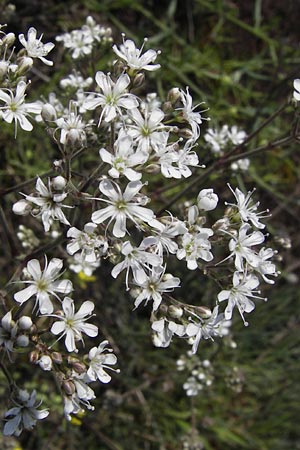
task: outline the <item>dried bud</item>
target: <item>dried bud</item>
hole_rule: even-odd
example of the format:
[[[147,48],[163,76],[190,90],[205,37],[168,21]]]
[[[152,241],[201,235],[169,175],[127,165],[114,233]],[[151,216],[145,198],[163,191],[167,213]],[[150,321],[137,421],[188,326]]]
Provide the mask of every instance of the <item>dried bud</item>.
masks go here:
[[[79,361],[75,361],[77,362],[72,363],[72,368],[79,374],[85,373],[86,372],[86,368],[85,364],[84,364]]]
[[[70,380],[63,380],[62,383],[62,388],[65,392],[66,394],[70,396],[74,394],[76,390],[74,383]]]
[[[44,121],[46,122],[51,121],[55,121],[57,118],[57,116],[55,108],[49,103],[45,103],[47,104],[44,104],[41,111],[41,115]]]
[[[25,330],[29,330],[33,324],[33,323],[30,317],[28,316],[22,316],[18,321],[18,325],[20,329]]]
[[[29,359],[31,363],[36,364],[40,357],[40,355],[39,351],[35,350],[31,351],[29,355]]]
[[[59,364],[61,364],[63,359],[61,354],[58,352],[52,352],[51,357],[54,363]]]
[[[196,306],[195,308],[194,306],[195,313],[201,317],[201,318],[206,319],[210,318],[212,314],[212,312],[209,308],[202,306]]]
[[[178,135],[186,139],[190,139],[193,138],[193,133],[191,129],[186,128],[182,128],[180,129],[179,130]]]
[[[135,88],[139,87],[143,85],[145,80],[145,76],[144,73],[139,73],[134,77],[133,82],[133,87]]]
[[[11,32],[7,34],[2,40],[2,44],[8,47],[12,46],[14,44],[15,40],[15,34]]]
[[[167,100],[173,104],[175,104],[180,97],[180,92],[179,88],[172,88],[169,92],[168,91]]]
[[[183,309],[181,307],[173,305],[170,305],[168,308],[168,315],[173,318],[175,319],[179,319],[183,314]]]

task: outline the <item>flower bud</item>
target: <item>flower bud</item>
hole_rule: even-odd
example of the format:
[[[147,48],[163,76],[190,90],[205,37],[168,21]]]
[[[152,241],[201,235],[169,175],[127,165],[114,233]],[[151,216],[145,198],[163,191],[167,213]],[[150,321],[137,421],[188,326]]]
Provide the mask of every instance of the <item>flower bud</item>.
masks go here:
[[[175,104],[180,97],[181,96],[179,88],[175,87],[175,88],[170,89],[167,95],[167,100],[173,104]]]
[[[220,231],[224,230],[226,231],[229,227],[230,225],[230,221],[228,217],[224,217],[224,218],[217,220],[212,226],[213,231],[217,232]]]
[[[150,164],[145,168],[145,172],[148,173],[156,174],[160,172],[160,166],[157,164]]]
[[[192,130],[191,130],[187,128],[183,128],[179,129],[178,135],[186,139],[191,139],[193,138],[193,134]]]
[[[55,108],[49,103],[45,103],[47,104],[44,104],[41,111],[41,115],[43,119],[45,122],[57,120],[57,116]]]
[[[2,81],[5,77],[7,73],[8,69],[8,65],[9,65],[7,61],[0,61],[0,81]]]
[[[195,313],[201,317],[201,318],[206,319],[210,318],[212,314],[212,312],[209,308],[202,306],[196,306],[195,308],[194,306]]]
[[[33,65],[33,59],[29,57],[25,56],[21,58],[21,59],[18,63],[18,68],[17,72],[18,76],[26,74],[31,68]]]
[[[40,355],[39,351],[35,350],[31,351],[29,355],[29,359],[31,363],[36,364],[39,359]]]
[[[31,327],[33,323],[30,317],[28,316],[22,316],[18,321],[18,325],[20,329],[25,330],[29,330]]]
[[[27,335],[19,335],[16,340],[16,342],[17,346],[22,347],[27,347],[29,343],[29,339]]]
[[[173,107],[171,102],[167,101],[168,102],[164,102],[162,106],[162,109],[164,113],[167,113],[173,111]]]
[[[63,359],[61,354],[58,352],[52,352],[51,357],[54,363],[59,364],[61,364]]]
[[[79,374],[85,373],[86,371],[86,366],[82,363],[79,361],[75,361],[77,362],[72,363],[72,368]]]
[[[12,46],[14,44],[15,40],[15,34],[11,32],[7,34],[6,35],[2,40],[3,45],[7,46],[8,47]]]
[[[145,76],[144,73],[139,73],[134,77],[133,82],[133,87],[136,88],[142,86],[145,80]]]
[[[33,207],[31,205],[27,200],[23,199],[15,203],[12,208],[13,212],[18,215],[28,215]]]
[[[183,313],[183,309],[181,307],[173,305],[170,305],[168,308],[168,312],[169,316],[175,319],[178,319],[182,317]]]
[[[58,177],[53,178],[51,182],[53,189],[57,190],[61,190],[65,189],[67,182],[65,178],[61,176],[56,176]]]
[[[51,357],[47,355],[43,355],[37,362],[38,363],[42,370],[46,371],[50,371],[52,368],[52,361]]]
[[[197,199],[199,209],[206,210],[204,211],[209,211],[215,209],[217,205],[218,201],[218,197],[213,191],[213,189],[204,189],[199,192]]]
[[[74,383],[70,380],[63,380],[62,384],[62,388],[65,392],[66,394],[71,396],[72,395],[75,393],[76,389]]]

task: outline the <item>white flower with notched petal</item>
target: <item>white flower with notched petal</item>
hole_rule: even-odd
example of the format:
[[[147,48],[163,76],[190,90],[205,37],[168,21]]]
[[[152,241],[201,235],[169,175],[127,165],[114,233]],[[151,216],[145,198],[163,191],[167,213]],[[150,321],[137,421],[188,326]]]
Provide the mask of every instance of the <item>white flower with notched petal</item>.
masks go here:
[[[256,212],[261,202],[253,203],[251,196],[253,191],[248,192],[246,196],[242,191],[240,191],[237,187],[234,192],[229,183],[228,186],[236,198],[237,204],[234,204],[225,202],[225,204],[237,208],[242,222],[250,222],[256,227],[260,229],[265,228],[265,225],[260,222],[261,218],[269,217],[269,215],[264,215],[270,211],[268,210],[260,212]]]
[[[233,276],[233,287],[229,290],[222,290],[218,295],[218,301],[221,302],[228,299],[228,303],[224,313],[226,321],[231,319],[233,310],[235,306],[237,307],[245,325],[248,325],[244,318],[244,312],[249,313],[255,309],[255,305],[251,298],[254,298],[268,300],[254,294],[259,293],[259,291],[255,290],[259,286],[259,281],[257,277],[253,275],[244,275],[242,278],[240,272],[235,272]]]
[[[37,37],[37,31],[33,26],[28,30],[27,37],[27,42],[23,33],[19,35],[19,40],[26,50],[29,57],[33,58],[37,58],[41,60],[45,64],[51,66],[53,65],[53,62],[45,58],[52,49],[54,48],[55,44],[51,43],[44,44],[41,42],[42,34],[38,40]]]
[[[144,54],[142,54],[144,45],[147,41],[147,38],[144,39],[144,43],[140,49],[137,48],[135,44],[132,40],[124,40],[125,35],[123,33],[123,44],[121,44],[119,48],[115,45],[112,48],[117,56],[125,61],[129,68],[136,70],[145,70],[152,71],[156,70],[160,68],[160,64],[152,64],[156,59],[160,51],[156,51],[152,49],[147,50]]]
[[[21,281],[21,282],[29,285],[29,286],[15,294],[14,298],[18,303],[22,304],[28,300],[34,295],[36,296],[36,301],[39,305],[38,308],[41,314],[49,314],[53,312],[53,305],[50,299],[50,295],[52,295],[59,299],[58,294],[69,294],[73,289],[72,282],[68,280],[57,280],[61,275],[61,270],[63,266],[63,261],[60,259],[54,258],[50,260],[49,265],[45,257],[45,266],[42,272],[39,261],[35,259],[29,261],[26,267],[27,272],[33,280]]]
[[[132,137],[134,141],[138,146],[138,150],[139,150],[145,153],[149,153],[153,150],[157,152],[162,145],[168,140],[168,134],[165,130],[166,128],[162,122],[165,113],[159,109],[149,111],[146,109],[143,116],[137,107],[129,111],[129,117],[135,124],[128,124],[127,129],[128,134]]]
[[[109,369],[118,372],[120,371],[117,369],[113,369],[110,365],[115,365],[117,361],[117,357],[113,354],[111,349],[105,348],[109,341],[105,340],[97,347],[93,347],[89,352],[88,356],[90,361],[89,365],[89,369],[87,371],[87,375],[90,381],[96,381],[97,379],[103,383],[107,383],[111,381],[111,377],[105,370]]]
[[[98,199],[109,204],[106,208],[95,211],[92,215],[92,221],[97,224],[103,223],[110,218],[109,224],[114,221],[113,233],[115,237],[124,237],[127,231],[126,226],[126,220],[129,219],[133,221],[138,229],[140,228],[140,224],[145,222],[151,225],[156,223],[153,211],[142,206],[149,201],[148,197],[138,193],[143,186],[143,184],[139,181],[133,181],[129,182],[123,194],[120,188],[116,183],[113,183],[109,180],[104,180],[100,182],[99,189],[110,200]]]
[[[15,93],[9,89],[0,89],[0,100],[6,104],[0,107],[1,115],[4,121],[10,123],[15,122],[15,137],[17,133],[17,129],[18,123],[22,129],[26,131],[32,131],[33,127],[27,117],[30,113],[39,114],[41,111],[41,104],[38,102],[29,103],[25,103],[25,92],[27,85],[23,80],[18,82]]]
[[[147,160],[149,156],[147,152],[143,152],[133,147],[133,139],[128,135],[121,130],[118,138],[114,145],[114,154],[113,154],[102,147],[99,152],[101,159],[112,166],[108,171],[109,175],[113,178],[119,178],[122,174],[130,181],[135,181],[141,179],[142,173],[138,172],[132,168],[144,164]]]
[[[200,134],[200,126],[204,120],[201,114],[204,111],[196,112],[195,113],[195,109],[198,108],[199,104],[194,106],[193,105],[192,98],[189,92],[189,88],[186,86],[186,93],[182,90],[180,90],[181,101],[183,105],[182,109],[181,107],[176,109],[181,112],[183,119],[188,122],[191,127],[192,131],[192,137],[188,141],[195,142],[199,138]],[[205,120],[208,120],[207,117]]]
[[[62,303],[63,310],[62,315],[51,315],[52,317],[56,317],[59,321],[54,322],[50,330],[52,334],[57,335],[61,334],[59,339],[65,336],[65,346],[69,352],[78,352],[76,345],[76,341],[83,341],[82,333],[84,333],[90,337],[95,337],[98,333],[98,327],[92,324],[85,322],[92,317],[94,308],[94,303],[86,300],[75,314],[75,309],[74,302],[70,297],[65,297]]]
[[[55,183],[55,177],[53,180],[54,186],[51,185],[50,178],[48,184],[48,189],[40,178],[38,177],[36,184],[36,189],[37,193],[29,195],[23,194],[26,200],[21,200],[13,205],[13,213],[20,215],[27,215],[30,209],[33,216],[41,216],[45,232],[48,232],[54,220],[58,220],[65,225],[70,225],[61,208],[73,208],[70,206],[61,204],[67,196],[67,193],[60,191],[54,191]],[[35,204],[37,207],[32,208]]]
[[[72,239],[70,243],[67,244],[67,252],[71,255],[73,255],[80,250],[82,259],[89,263],[93,263],[97,261],[102,256],[107,253],[108,247],[108,243],[104,236],[99,235],[97,232],[97,225],[90,222],[84,225],[84,230],[82,231],[74,227],[70,228],[67,233],[67,237]]]
[[[239,272],[243,272],[245,269],[243,262],[245,260],[247,264],[254,268],[258,267],[260,259],[255,251],[250,248],[260,244],[265,241],[265,237],[263,233],[259,231],[255,231],[251,234],[247,234],[251,228],[250,224],[246,223],[241,226],[237,237],[233,236],[229,243],[229,250],[231,251],[231,255],[227,259],[232,256],[235,256],[235,267]]]
[[[3,433],[6,436],[13,436],[11,435],[19,436],[25,428],[27,430],[32,430],[38,420],[41,420],[47,417],[49,413],[46,409],[42,410],[37,409],[42,403],[36,401],[36,392],[35,390],[30,393],[25,390],[19,390],[16,400],[14,402],[16,406],[10,409],[5,413],[5,417],[7,421],[4,426]]]
[[[86,110],[93,110],[99,106],[103,108],[99,120],[98,126],[99,126],[103,118],[105,122],[110,122],[118,116],[122,116],[122,108],[126,110],[130,110],[138,106],[138,100],[134,95],[127,92],[127,89],[130,83],[130,79],[127,74],[123,74],[118,78],[116,82],[113,82],[109,74],[105,75],[102,71],[97,71],[95,78],[96,82],[102,92],[103,93],[95,93],[96,97],[91,99],[87,99],[83,105]]]
[[[157,267],[153,267],[146,280],[142,283],[138,285],[142,290],[136,299],[134,304],[136,309],[145,299],[146,305],[149,300],[153,300],[153,311],[156,311],[160,305],[162,298],[163,293],[167,293],[172,291],[180,285],[180,279],[169,274],[165,274],[165,268]]]
[[[202,228],[200,232],[196,234],[186,233],[183,235],[181,245],[177,252],[177,258],[180,260],[184,259],[187,261],[187,265],[188,269],[193,270],[197,269],[198,265],[196,260],[201,259],[207,262],[211,261],[213,259],[213,255],[210,251],[211,245],[209,241],[209,237],[213,235],[213,230],[206,228]]]

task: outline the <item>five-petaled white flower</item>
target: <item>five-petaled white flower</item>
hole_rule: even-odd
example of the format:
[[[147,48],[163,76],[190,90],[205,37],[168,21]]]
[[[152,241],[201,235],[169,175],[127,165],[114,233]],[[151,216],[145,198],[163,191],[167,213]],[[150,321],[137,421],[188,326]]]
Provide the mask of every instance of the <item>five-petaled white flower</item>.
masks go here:
[[[39,102],[25,103],[25,91],[27,86],[26,82],[22,80],[18,82],[15,93],[9,89],[0,89],[0,100],[6,104],[0,107],[1,115],[4,120],[9,123],[15,122],[15,137],[17,132],[17,125],[19,124],[22,129],[26,131],[31,131],[33,127],[27,117],[30,113],[39,114],[41,111],[41,106]]]
[[[105,347],[109,342],[106,340],[101,342],[98,347],[93,347],[89,352],[88,356],[90,361],[89,366],[87,373],[88,378],[92,381],[100,380],[103,383],[107,383],[111,381],[111,376],[104,369],[109,369],[118,372],[120,371],[117,369],[113,369],[110,365],[115,365],[117,361],[117,357],[113,354],[111,349]]]
[[[95,337],[98,333],[98,327],[85,321],[92,317],[94,308],[94,303],[90,301],[85,301],[76,313],[73,298],[65,297],[62,303],[63,311],[61,315],[50,315],[60,320],[55,322],[54,323],[51,328],[51,333],[55,335],[61,334],[60,339],[65,336],[65,346],[69,352],[78,352],[76,345],[76,341],[80,340],[83,343],[82,333],[84,333],[90,337]]]
[[[123,59],[127,64],[129,68],[136,70],[145,70],[152,71],[156,70],[160,68],[160,64],[152,64],[156,59],[160,51],[156,51],[152,49],[147,50],[144,54],[142,54],[144,45],[147,41],[147,38],[144,39],[144,43],[140,49],[137,48],[135,44],[132,40],[124,40],[125,35],[123,33],[123,44],[121,44],[119,48],[114,44],[112,48],[119,58]]]
[[[251,274],[241,276],[241,273],[235,272],[233,276],[233,287],[229,290],[222,290],[218,295],[218,301],[221,302],[228,299],[228,303],[226,307],[224,313],[226,321],[231,319],[233,310],[235,306],[237,307],[245,325],[248,325],[244,318],[244,313],[249,313],[254,310],[255,306],[254,302],[250,299],[253,298],[268,300],[261,297],[255,294],[260,292],[255,290],[259,285],[259,281],[257,277]]]
[[[114,83],[109,74],[105,75],[102,71],[97,71],[95,78],[96,82],[102,92],[103,93],[96,93],[96,97],[86,100],[83,105],[87,110],[93,110],[99,106],[103,108],[100,116],[98,125],[100,125],[103,117],[105,122],[110,122],[118,116],[122,116],[122,108],[126,110],[130,110],[138,106],[138,100],[134,95],[127,92],[127,89],[130,83],[130,77],[126,74],[122,74]]]
[[[27,37],[27,42],[23,33],[19,35],[19,40],[26,50],[29,57],[33,58],[37,58],[41,60],[45,64],[51,66],[53,65],[53,62],[45,58],[52,49],[54,48],[55,44],[51,43],[43,44],[41,41],[43,35],[42,34],[38,40],[37,37],[37,31],[33,26],[28,30]]]
[[[117,184],[106,179],[100,182],[99,188],[102,193],[109,198],[109,200],[99,199],[109,204],[106,208],[95,211],[92,215],[92,221],[97,224],[103,223],[105,221],[110,218],[109,224],[114,221],[113,233],[115,237],[124,237],[127,231],[126,226],[126,220],[129,219],[133,221],[138,228],[140,228],[140,222],[146,222],[151,226],[156,222],[154,213],[151,209],[141,206],[148,202],[148,197],[138,193],[143,185],[141,181],[133,181],[129,182],[123,194],[120,188]]]
[[[184,107],[176,109],[181,112],[183,119],[187,121],[191,127],[192,131],[192,137],[188,140],[193,143],[199,138],[200,134],[200,125],[202,124],[203,118],[200,113],[205,111],[196,112],[195,109],[198,108],[199,104],[194,106],[193,107],[192,98],[189,92],[189,88],[186,86],[186,93],[180,89],[181,101]]]
[[[164,117],[164,113],[159,108],[151,111],[144,110],[144,117],[136,107],[129,112],[129,117],[135,123],[127,125],[127,131],[134,141],[138,145],[138,149],[145,153],[150,153],[151,150],[158,151],[160,147],[167,141],[168,136],[168,132],[164,131],[166,127],[163,125],[162,121]]]
[[[36,401],[36,392],[35,390],[30,393],[25,390],[19,390],[17,396],[16,400],[14,400],[15,406],[7,411],[5,414],[7,421],[4,426],[3,433],[6,436],[13,436],[11,435],[19,436],[25,428],[27,430],[32,430],[38,420],[41,420],[47,417],[49,413],[47,409],[41,410],[36,409],[41,405],[41,401],[39,402]]]
[[[38,303],[38,307],[41,314],[49,314],[53,312],[53,305],[50,299],[50,295],[52,295],[59,299],[58,294],[69,294],[73,289],[72,282],[68,280],[57,280],[61,275],[61,270],[63,266],[63,260],[56,258],[51,259],[48,264],[47,259],[45,256],[45,266],[42,272],[40,264],[37,259],[30,260],[27,265],[26,269],[32,280],[21,281],[21,282],[29,285],[29,286],[15,294],[14,298],[18,303],[22,304],[28,300],[34,295],[36,296],[36,302]]]

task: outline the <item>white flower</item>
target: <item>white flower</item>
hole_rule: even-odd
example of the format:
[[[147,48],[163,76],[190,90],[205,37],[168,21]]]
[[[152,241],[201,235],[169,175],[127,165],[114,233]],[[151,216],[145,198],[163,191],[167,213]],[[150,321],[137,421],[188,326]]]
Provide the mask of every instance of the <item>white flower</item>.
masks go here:
[[[71,55],[73,59],[78,59],[86,56],[91,54],[93,46],[93,37],[89,34],[85,33],[84,31],[79,29],[80,30],[74,30],[69,33],[64,34],[56,37],[57,42],[63,41],[64,47],[71,51]]]
[[[121,131],[118,138],[114,144],[114,154],[108,152],[105,148],[100,149],[99,153],[102,160],[113,167],[108,171],[109,175],[113,178],[118,178],[123,174],[128,180],[133,181],[139,180],[142,176],[142,174],[132,169],[132,167],[138,166],[145,163],[147,160],[149,155],[146,153],[138,149],[134,149],[133,144],[133,138]]]
[[[29,57],[34,58],[38,58],[47,65],[52,66],[53,62],[45,58],[48,54],[54,47],[55,45],[51,43],[44,44],[41,42],[42,34],[38,40],[37,37],[37,30],[32,27],[28,30],[27,37],[27,42],[23,34],[19,34],[19,40],[26,50]]]
[[[70,243],[67,244],[67,252],[71,255],[73,255],[81,249],[81,258],[89,263],[93,263],[97,261],[100,256],[104,255],[107,251],[108,247],[108,243],[106,239],[102,236],[97,233],[97,225],[90,222],[84,225],[84,229],[85,230],[81,231],[74,227],[70,228],[67,233],[67,237],[72,239]]]
[[[42,271],[39,261],[35,259],[29,261],[26,267],[26,269],[32,280],[28,281],[21,281],[29,286],[15,294],[14,298],[18,303],[22,304],[28,300],[34,295],[36,296],[36,301],[39,305],[39,310],[41,314],[50,314],[53,310],[53,306],[49,296],[52,295],[58,298],[57,294],[69,294],[74,289],[70,280],[57,280],[61,275],[61,270],[63,266],[63,263],[61,259],[54,258],[50,260],[49,265],[45,256],[45,264],[44,271]]]
[[[154,267],[158,267],[161,263],[161,257],[154,253],[147,251],[147,247],[149,247],[155,243],[155,238],[148,238],[147,243],[142,242],[139,247],[133,247],[129,241],[126,241],[122,246],[122,253],[125,257],[124,260],[117,264],[113,269],[111,273],[114,278],[117,278],[122,271],[126,269],[126,284],[127,290],[129,289],[128,284],[129,270],[131,270],[133,275],[134,280],[136,284],[141,285],[147,281],[147,275],[146,271],[150,270],[151,266]]]
[[[153,267],[147,278],[144,282],[138,285],[142,290],[136,299],[134,304],[136,309],[140,304],[141,302],[145,300],[147,305],[149,300],[153,300],[153,311],[157,310],[162,300],[162,294],[166,292],[171,292],[180,285],[180,279],[169,274],[165,274],[165,269],[158,267]]]
[[[155,216],[152,210],[149,209],[142,206],[148,201],[148,197],[138,194],[143,185],[140,181],[133,181],[129,182],[123,194],[120,188],[117,184],[106,179],[100,182],[99,188],[102,193],[110,199],[108,200],[98,199],[109,204],[106,208],[95,211],[92,215],[92,221],[97,224],[103,223],[105,221],[110,218],[109,224],[114,221],[113,233],[115,237],[124,237],[127,231],[126,226],[126,220],[129,219],[134,222],[137,228],[140,228],[140,222],[145,222],[151,225],[155,224]]]
[[[64,117],[60,117],[60,118],[56,120],[56,124],[61,133],[60,134],[60,143],[64,144],[64,145],[69,143],[72,145],[78,144],[80,145],[84,145],[86,141],[86,133],[87,125],[82,121],[82,117],[75,112],[69,111],[68,115]]]
[[[24,429],[28,430],[32,430],[38,420],[41,420],[47,417],[49,413],[46,409],[42,410],[37,409],[41,403],[36,401],[36,393],[35,389],[31,394],[25,390],[19,390],[16,400],[14,402],[16,406],[8,410],[5,414],[5,418],[8,418],[4,426],[3,433],[6,436],[13,436],[11,435],[19,436]]]
[[[163,145],[167,141],[168,135],[167,131],[162,131],[166,128],[162,122],[165,114],[159,108],[151,111],[145,110],[143,116],[137,107],[129,111],[129,117],[135,124],[128,124],[127,130],[128,134],[133,138],[134,142],[138,145],[138,149],[144,153],[150,153],[151,150],[158,151],[161,145]]]
[[[181,100],[183,104],[183,108],[177,108],[178,111],[181,111],[182,117],[188,122],[191,127],[193,136],[190,140],[194,142],[199,138],[200,134],[200,127],[203,119],[200,113],[204,111],[196,112],[195,113],[195,109],[200,105],[193,106],[192,102],[192,98],[189,92],[189,88],[186,86],[186,93],[182,90],[180,90]]]
[[[231,166],[230,166],[233,171],[241,170],[242,171],[247,171],[249,168],[250,164],[250,160],[247,158],[243,158],[231,163]]]
[[[126,110],[130,110],[137,107],[138,103],[137,99],[133,94],[127,93],[127,89],[130,83],[130,77],[126,74],[122,74],[114,84],[109,74],[105,75],[102,71],[97,71],[95,78],[96,82],[102,92],[103,93],[97,93],[95,98],[91,99],[87,99],[83,106],[88,110],[93,110],[99,106],[103,108],[100,116],[98,125],[100,125],[103,117],[105,122],[110,122],[118,116],[122,116],[122,107]]]
[[[273,257],[276,252],[275,252],[270,248],[262,248],[259,252],[257,256],[258,256],[258,264],[255,268],[255,269],[262,277],[266,283],[270,284],[274,284],[274,280],[270,279],[265,275],[271,275],[276,277],[281,272],[277,272],[275,264],[268,260]]]
[[[59,339],[65,336],[65,346],[69,352],[77,352],[76,343],[79,339],[83,343],[82,333],[86,334],[90,337],[95,337],[98,333],[98,327],[92,324],[86,323],[86,322],[92,315],[94,308],[94,303],[90,301],[86,301],[82,304],[77,313],[75,311],[74,301],[70,297],[65,297],[62,303],[63,312],[62,315],[51,315],[60,320],[55,322],[54,323],[51,328],[51,333],[55,335],[61,334]]]
[[[66,89],[64,88],[80,89],[78,88],[83,89],[89,87],[93,82],[93,80],[90,76],[86,79],[84,79],[81,73],[75,70],[74,69],[73,73],[68,75],[67,77],[60,80],[60,84],[61,88]]]
[[[210,251],[211,245],[209,241],[209,237],[213,235],[213,231],[207,228],[203,228],[199,233],[195,234],[185,233],[182,238],[181,248],[178,249],[177,253],[177,257],[179,260],[186,259],[188,269],[193,270],[197,269],[198,266],[197,261],[199,258],[207,262],[211,261],[213,259],[213,255]]]
[[[95,394],[92,388],[87,385],[90,381],[85,373],[79,375],[74,371],[68,381],[73,387],[74,392],[72,394],[64,396],[64,413],[67,420],[71,420],[71,414],[77,414],[84,411],[82,406],[90,410],[94,410],[94,407],[90,404],[90,400],[92,400],[96,398]]]
[[[218,197],[213,191],[213,189],[202,189],[199,193],[197,197],[197,200],[198,206],[200,210],[209,211],[215,209],[217,205],[218,201]]]
[[[248,325],[244,318],[244,313],[249,313],[255,309],[255,305],[251,298],[256,298],[261,299],[263,298],[254,294],[260,292],[254,290],[259,286],[259,281],[257,277],[253,275],[243,275],[242,279],[240,272],[235,272],[233,276],[233,287],[229,290],[222,290],[218,295],[218,301],[221,302],[228,299],[228,303],[225,310],[225,320],[231,320],[233,310],[235,306],[237,307],[245,325]]]
[[[88,277],[92,276],[94,271],[99,267],[101,263],[100,259],[97,260],[92,262],[88,262],[86,258],[82,256],[82,254],[76,253],[73,258],[68,260],[69,264],[69,269],[78,274],[82,272],[82,273]]]
[[[154,332],[153,339],[153,343],[156,347],[160,347],[165,348],[169,346],[171,341],[174,334],[181,337],[185,334],[185,327],[176,323],[163,318],[153,322],[151,327]]]
[[[247,135],[245,131],[241,130],[236,126],[234,126],[229,129],[228,132],[228,137],[234,145],[238,145],[240,144],[246,139]]]
[[[38,207],[31,210],[31,214],[34,216],[41,216],[45,232],[48,232],[54,220],[58,220],[65,225],[70,225],[61,208],[72,208],[71,206],[63,205],[62,202],[67,197],[67,193],[63,192],[57,192],[53,191],[50,180],[48,180],[48,189],[40,178],[37,178],[36,187],[37,195],[33,194],[29,195],[23,194],[28,204],[32,203]],[[18,214],[27,214],[28,211],[24,204],[24,200],[22,200],[13,205],[13,211]]]
[[[187,379],[187,380],[183,385],[184,390],[186,391],[186,395],[189,396],[194,396],[198,395],[199,391],[203,389],[203,385],[193,376],[192,376]]]
[[[197,323],[192,317],[192,322],[186,326],[186,333],[188,337],[193,337],[194,339],[193,343],[192,352],[194,354],[197,352],[198,346],[201,339],[209,339],[213,340],[213,337],[217,336],[221,336],[220,329],[220,324],[224,322],[224,314],[218,314],[218,306],[216,306],[213,311],[211,315],[208,319],[203,319],[199,316],[192,312],[193,316],[197,318]]]
[[[229,137],[228,136],[228,127],[227,125],[223,125],[221,129],[214,129],[210,128],[206,130],[208,131],[204,134],[204,137],[205,141],[209,144],[213,153],[222,153],[228,142]]]
[[[107,383],[111,381],[111,376],[104,370],[107,369],[113,370],[118,372],[119,371],[110,367],[111,365],[115,365],[117,361],[117,357],[113,354],[111,349],[106,348],[108,341],[106,340],[100,343],[98,347],[93,347],[89,352],[88,356],[90,361],[88,370],[87,375],[91,381],[96,381],[97,379],[103,383]]]
[[[87,37],[91,37],[94,41],[99,42],[103,40],[109,40],[111,33],[111,28],[107,27],[107,28],[96,23],[96,22],[92,16],[87,16],[86,20],[86,24],[82,25],[82,30]]]
[[[34,128],[27,118],[27,116],[31,113],[39,114],[41,110],[41,105],[37,102],[29,103],[25,103],[25,92],[27,85],[24,80],[23,82],[22,80],[18,82],[15,93],[9,89],[0,89],[0,100],[5,103],[5,106],[1,106],[0,109],[1,115],[4,120],[9,123],[15,122],[15,137],[17,132],[17,125],[19,124],[22,129],[26,131],[30,131]]]
[[[147,246],[151,246],[158,255],[162,257],[165,249],[167,253],[175,254],[178,249],[178,245],[175,239],[177,236],[186,233],[187,229],[184,223],[178,219],[171,216],[167,216],[160,219],[161,220],[160,224],[159,231],[153,230],[154,236],[147,237],[143,240],[143,244]]]
[[[238,271],[243,272],[244,270],[243,259],[252,267],[256,268],[259,264],[259,259],[257,255],[250,247],[255,246],[261,244],[266,239],[263,233],[259,231],[255,231],[250,234],[246,234],[251,228],[250,224],[247,223],[242,225],[238,233],[238,237],[234,237],[230,240],[229,245],[229,249],[232,253],[228,258],[235,255],[235,266]]]
[[[229,183],[228,186],[236,198],[237,204],[227,203],[224,204],[237,208],[241,219],[244,222],[250,222],[256,227],[260,229],[265,228],[265,225],[260,222],[260,218],[269,217],[263,213],[268,212],[268,210],[261,212],[257,213],[258,206],[260,205],[260,201],[254,204],[251,198],[253,191],[249,191],[246,196],[237,187],[234,192]]]
[[[294,90],[293,95],[293,96],[296,101],[300,101],[300,79],[295,79],[293,83]]]
[[[144,43],[141,49],[136,48],[135,43],[131,40],[124,40],[125,35],[123,35],[123,44],[121,44],[119,48],[115,45],[112,48],[119,58],[125,60],[127,65],[132,69],[137,70],[145,70],[152,71],[156,70],[160,68],[160,64],[152,64],[155,60],[160,52],[150,49],[143,54],[142,53],[145,42],[147,42],[147,38],[144,39]]]

